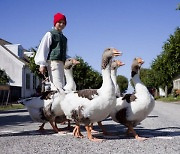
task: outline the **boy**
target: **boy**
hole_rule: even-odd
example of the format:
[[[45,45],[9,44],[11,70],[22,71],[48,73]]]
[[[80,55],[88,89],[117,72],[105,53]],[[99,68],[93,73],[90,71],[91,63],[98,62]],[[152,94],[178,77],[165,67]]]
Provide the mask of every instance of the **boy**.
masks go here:
[[[63,88],[64,84],[64,63],[66,59],[67,49],[67,38],[63,35],[62,30],[65,28],[66,24],[67,24],[65,15],[61,14],[62,13],[58,13],[54,15],[54,28],[50,31],[46,33],[42,39],[37,51],[35,58],[35,63],[38,65],[40,65],[39,70],[42,74],[45,74],[46,68],[47,67],[49,77],[51,84],[51,90],[60,90]]]

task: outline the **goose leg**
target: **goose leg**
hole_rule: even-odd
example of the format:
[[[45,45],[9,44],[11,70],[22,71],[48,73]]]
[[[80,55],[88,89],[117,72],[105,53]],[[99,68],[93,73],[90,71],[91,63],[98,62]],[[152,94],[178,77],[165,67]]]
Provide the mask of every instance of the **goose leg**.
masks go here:
[[[104,126],[103,126],[101,121],[96,123],[98,123],[98,125],[102,131],[104,135],[111,136],[118,135],[116,133],[108,132],[107,131]]]
[[[134,134],[135,139],[139,141],[143,141],[147,139],[148,138],[141,137],[136,133],[132,126],[128,126],[128,131],[132,132],[133,136]]]
[[[90,126],[90,130],[93,131],[93,123],[91,123]]]
[[[64,132],[68,132],[72,130],[73,126],[72,128],[70,121],[71,122],[70,120],[67,120],[63,122],[64,123],[68,122],[68,126],[63,128]],[[61,123],[61,124],[62,124],[63,123]]]
[[[76,125],[73,131],[73,135],[78,138],[83,138],[83,136],[80,131],[80,126],[78,125]]]
[[[55,121],[55,127],[59,130],[57,126],[57,123]]]
[[[68,131],[64,130],[64,128],[58,128],[57,126],[57,122],[55,122],[55,128],[57,129],[59,134],[67,134],[67,132]],[[53,126],[52,125],[52,127],[53,127]]]
[[[49,122],[51,125],[54,131],[57,133],[60,131],[57,129],[57,125],[52,122],[54,121],[49,121]]]
[[[112,133],[107,132],[103,125],[102,124],[101,120],[100,122],[96,122],[99,124],[98,125],[102,131],[104,135],[112,135]]]
[[[126,135],[129,136],[131,134],[129,133],[133,133],[129,130],[129,127],[126,132]]]
[[[68,129],[68,131],[71,131],[71,127],[72,129],[71,125],[70,120],[67,120],[63,122],[65,124],[67,122],[68,122],[68,126],[63,129]],[[61,124],[62,124],[63,123],[61,123]]]
[[[43,123],[43,124],[39,126],[39,129],[40,131],[45,130],[44,127],[45,123]]]
[[[71,122],[72,121],[68,120],[68,126],[67,126],[69,130],[70,131],[72,127],[71,126]]]
[[[102,142],[104,140],[96,138],[92,136],[91,131],[91,126],[87,125],[85,126],[87,133],[88,139],[92,141],[98,142]]]
[[[93,123],[90,124],[90,129],[92,133],[98,133],[98,131],[94,130],[93,129]]]

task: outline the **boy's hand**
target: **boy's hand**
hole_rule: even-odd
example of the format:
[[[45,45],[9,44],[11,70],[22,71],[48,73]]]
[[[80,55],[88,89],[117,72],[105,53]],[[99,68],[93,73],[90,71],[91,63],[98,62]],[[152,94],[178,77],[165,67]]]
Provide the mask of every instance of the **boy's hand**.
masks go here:
[[[40,73],[44,75],[46,71],[46,66],[40,66],[39,69]]]

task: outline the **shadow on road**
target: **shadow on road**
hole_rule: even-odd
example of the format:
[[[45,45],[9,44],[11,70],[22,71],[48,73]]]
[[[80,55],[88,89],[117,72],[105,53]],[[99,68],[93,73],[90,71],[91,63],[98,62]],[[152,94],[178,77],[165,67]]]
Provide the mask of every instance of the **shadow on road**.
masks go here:
[[[8,113],[6,114],[10,113],[14,113],[23,112],[27,112],[27,109],[20,109],[18,110],[12,110],[4,111],[0,111],[0,114],[3,114]]]
[[[20,125],[26,122],[27,123],[28,122],[32,123],[33,122],[30,117],[29,115],[8,115],[6,116],[7,115],[0,117],[0,126],[5,126],[3,127],[7,126]]]
[[[27,131],[13,132],[4,131],[2,132],[4,133],[0,134],[0,139],[1,137],[16,136],[30,136],[43,135],[47,135],[54,134],[54,132],[52,130],[48,129],[47,129],[43,131],[35,130]]]
[[[139,136],[144,137],[150,138],[163,137],[171,137],[180,136],[180,128],[178,127],[167,127],[155,129],[145,129],[140,125],[136,127],[135,126],[135,130]],[[94,130],[98,131],[97,132],[92,135],[100,139],[110,140],[129,139],[134,139],[134,137],[132,136],[127,136],[125,135],[126,129],[124,126],[115,124],[107,124],[109,125],[104,125],[108,132],[113,132],[117,134],[114,136],[104,136],[98,126],[94,126]],[[43,131],[35,130],[26,131],[14,132],[1,132],[0,137],[17,136],[29,136],[46,135],[50,135],[55,134],[53,135],[58,135],[57,133],[53,133],[55,132],[51,129],[47,129]],[[86,139],[87,135],[87,134],[83,126],[81,126],[81,131]],[[66,135],[71,135],[72,137],[72,132],[71,130],[69,134]]]
[[[4,116],[0,116],[0,126],[4,127],[6,129],[2,129],[5,131],[0,131],[0,137],[11,136],[26,136],[43,135],[47,135],[56,134],[51,128],[44,131],[33,130],[25,131],[13,132],[8,132],[8,128],[9,129],[13,126],[22,126],[26,128],[27,130],[28,125],[32,123],[33,126],[33,122],[28,114],[26,109],[22,110],[8,111],[3,112]],[[142,137],[154,138],[155,137],[171,137],[180,136],[180,127],[165,127],[153,129],[146,129],[141,125],[139,125],[134,128],[138,135]],[[93,135],[97,137],[108,140],[121,139],[127,139],[131,138],[134,139],[134,137],[125,136],[126,129],[127,128],[122,125],[115,123],[110,123],[112,118],[108,118],[104,120],[104,124],[103,125],[109,133],[110,132],[115,132],[117,136],[108,137],[103,135],[100,129],[97,124],[95,125],[94,125],[93,129],[97,131],[98,133]],[[81,131],[86,137],[87,135],[84,126],[81,126]],[[148,116],[148,118],[156,118],[159,116]],[[57,124],[57,125],[62,128],[65,126]],[[25,114],[24,115],[21,113],[25,112]],[[74,126],[74,124],[72,121],[72,125]],[[14,114],[9,114],[12,113]]]

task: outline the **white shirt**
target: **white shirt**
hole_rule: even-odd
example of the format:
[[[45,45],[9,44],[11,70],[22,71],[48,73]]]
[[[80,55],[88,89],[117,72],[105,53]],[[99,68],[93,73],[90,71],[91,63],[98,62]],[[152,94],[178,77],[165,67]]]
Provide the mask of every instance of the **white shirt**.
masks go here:
[[[48,65],[47,60],[48,55],[50,50],[50,46],[52,42],[52,34],[49,32],[47,32],[42,39],[38,48],[36,55],[34,59],[35,60],[35,64],[42,66],[46,66]]]
[[[52,43],[52,36],[51,32],[47,32],[42,39],[38,48],[35,58],[34,57],[35,63],[36,65],[45,66],[47,66],[48,65],[47,60],[48,55],[50,50],[50,46]],[[68,58],[71,56],[67,56]]]

